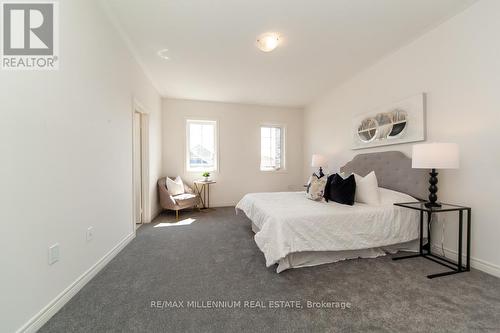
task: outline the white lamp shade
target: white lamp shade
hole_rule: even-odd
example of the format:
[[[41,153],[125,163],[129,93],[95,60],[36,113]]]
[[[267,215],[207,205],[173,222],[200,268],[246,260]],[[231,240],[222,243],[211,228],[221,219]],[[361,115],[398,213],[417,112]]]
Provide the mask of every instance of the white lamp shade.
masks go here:
[[[314,167],[327,167],[328,165],[327,158],[323,155],[317,154],[313,154],[312,157],[312,161],[311,166]]]
[[[413,145],[412,160],[412,168],[431,169],[455,169],[459,168],[459,148],[457,144],[453,143],[429,143],[425,144]]]

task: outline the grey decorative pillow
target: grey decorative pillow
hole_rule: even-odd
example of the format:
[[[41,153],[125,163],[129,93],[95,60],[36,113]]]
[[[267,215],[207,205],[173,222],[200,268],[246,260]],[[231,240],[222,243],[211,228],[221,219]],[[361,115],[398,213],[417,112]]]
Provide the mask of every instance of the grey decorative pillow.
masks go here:
[[[306,198],[311,199],[309,200],[319,201],[323,200],[325,185],[326,187],[327,177],[322,177],[318,179],[319,178],[315,175],[310,176],[310,181],[307,188],[306,194]]]

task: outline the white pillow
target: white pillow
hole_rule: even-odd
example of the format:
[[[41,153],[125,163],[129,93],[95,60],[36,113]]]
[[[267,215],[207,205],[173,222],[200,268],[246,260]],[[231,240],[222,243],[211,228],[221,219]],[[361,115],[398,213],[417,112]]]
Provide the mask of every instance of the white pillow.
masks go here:
[[[344,180],[348,178],[352,173],[347,174],[346,172],[339,172],[339,174],[338,172],[339,176],[341,176]]]
[[[168,177],[166,179],[166,185],[168,190],[172,196],[175,196],[180,194],[184,194],[185,190],[184,189],[184,185],[182,180],[178,175],[175,180],[173,180]]]
[[[418,200],[407,194],[400,192],[379,187],[380,201],[382,206],[383,205],[388,205],[392,206],[395,203],[400,202],[414,202],[418,201]]]
[[[380,198],[378,186],[378,182],[374,170],[364,177],[354,174],[356,184],[355,201],[360,203],[364,203],[372,205],[380,205]]]

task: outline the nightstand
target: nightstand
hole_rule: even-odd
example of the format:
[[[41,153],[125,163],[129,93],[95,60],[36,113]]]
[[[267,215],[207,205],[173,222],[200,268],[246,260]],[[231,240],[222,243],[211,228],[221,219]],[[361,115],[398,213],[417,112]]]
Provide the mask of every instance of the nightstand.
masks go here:
[[[202,209],[209,209],[210,207],[210,185],[215,184],[217,183],[215,181],[207,180],[209,181],[203,180],[195,180],[194,183],[195,189],[200,198],[202,205]]]
[[[399,260],[418,257],[424,257],[452,270],[436,274],[428,275],[428,279],[454,274],[470,271],[470,244],[471,222],[471,208],[463,206],[442,203],[440,207],[426,207],[424,202],[410,202],[406,203],[396,203],[393,205],[409,209],[420,211],[420,232],[419,253],[416,254],[393,258],[393,260]],[[431,237],[430,230],[433,213],[434,214],[443,212],[458,212],[458,261],[456,262],[444,257],[433,254],[431,248]],[[463,216],[465,211],[467,214],[466,239],[466,262],[464,266],[462,262],[463,248]],[[424,212],[427,216],[427,227],[428,241],[426,245],[423,244]]]

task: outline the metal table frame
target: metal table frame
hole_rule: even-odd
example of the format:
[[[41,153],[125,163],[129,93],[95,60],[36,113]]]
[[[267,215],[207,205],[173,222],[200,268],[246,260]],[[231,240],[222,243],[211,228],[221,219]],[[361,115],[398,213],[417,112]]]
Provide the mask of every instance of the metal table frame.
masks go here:
[[[393,260],[399,260],[418,257],[423,257],[434,262],[435,262],[452,270],[450,271],[428,275],[429,279],[470,271],[470,245],[471,223],[471,208],[462,206],[447,204],[442,205],[450,208],[431,208],[425,207],[423,202],[407,202],[409,203],[396,203],[393,205],[420,211],[420,224],[419,253],[417,254],[403,256],[393,258]],[[458,211],[459,213],[458,257],[458,263],[447,258],[433,254],[431,248],[431,235],[430,231],[432,218],[432,213],[449,212]],[[465,210],[467,213],[467,220],[466,255],[466,262],[464,267],[463,263],[463,214]],[[423,244],[424,212],[427,212],[427,225],[428,241],[426,245]],[[416,206],[417,203],[421,203],[420,207]]]
[[[194,181],[194,183],[195,189],[200,198],[202,205],[202,209],[209,209],[210,207],[210,185],[217,183],[214,181]]]

